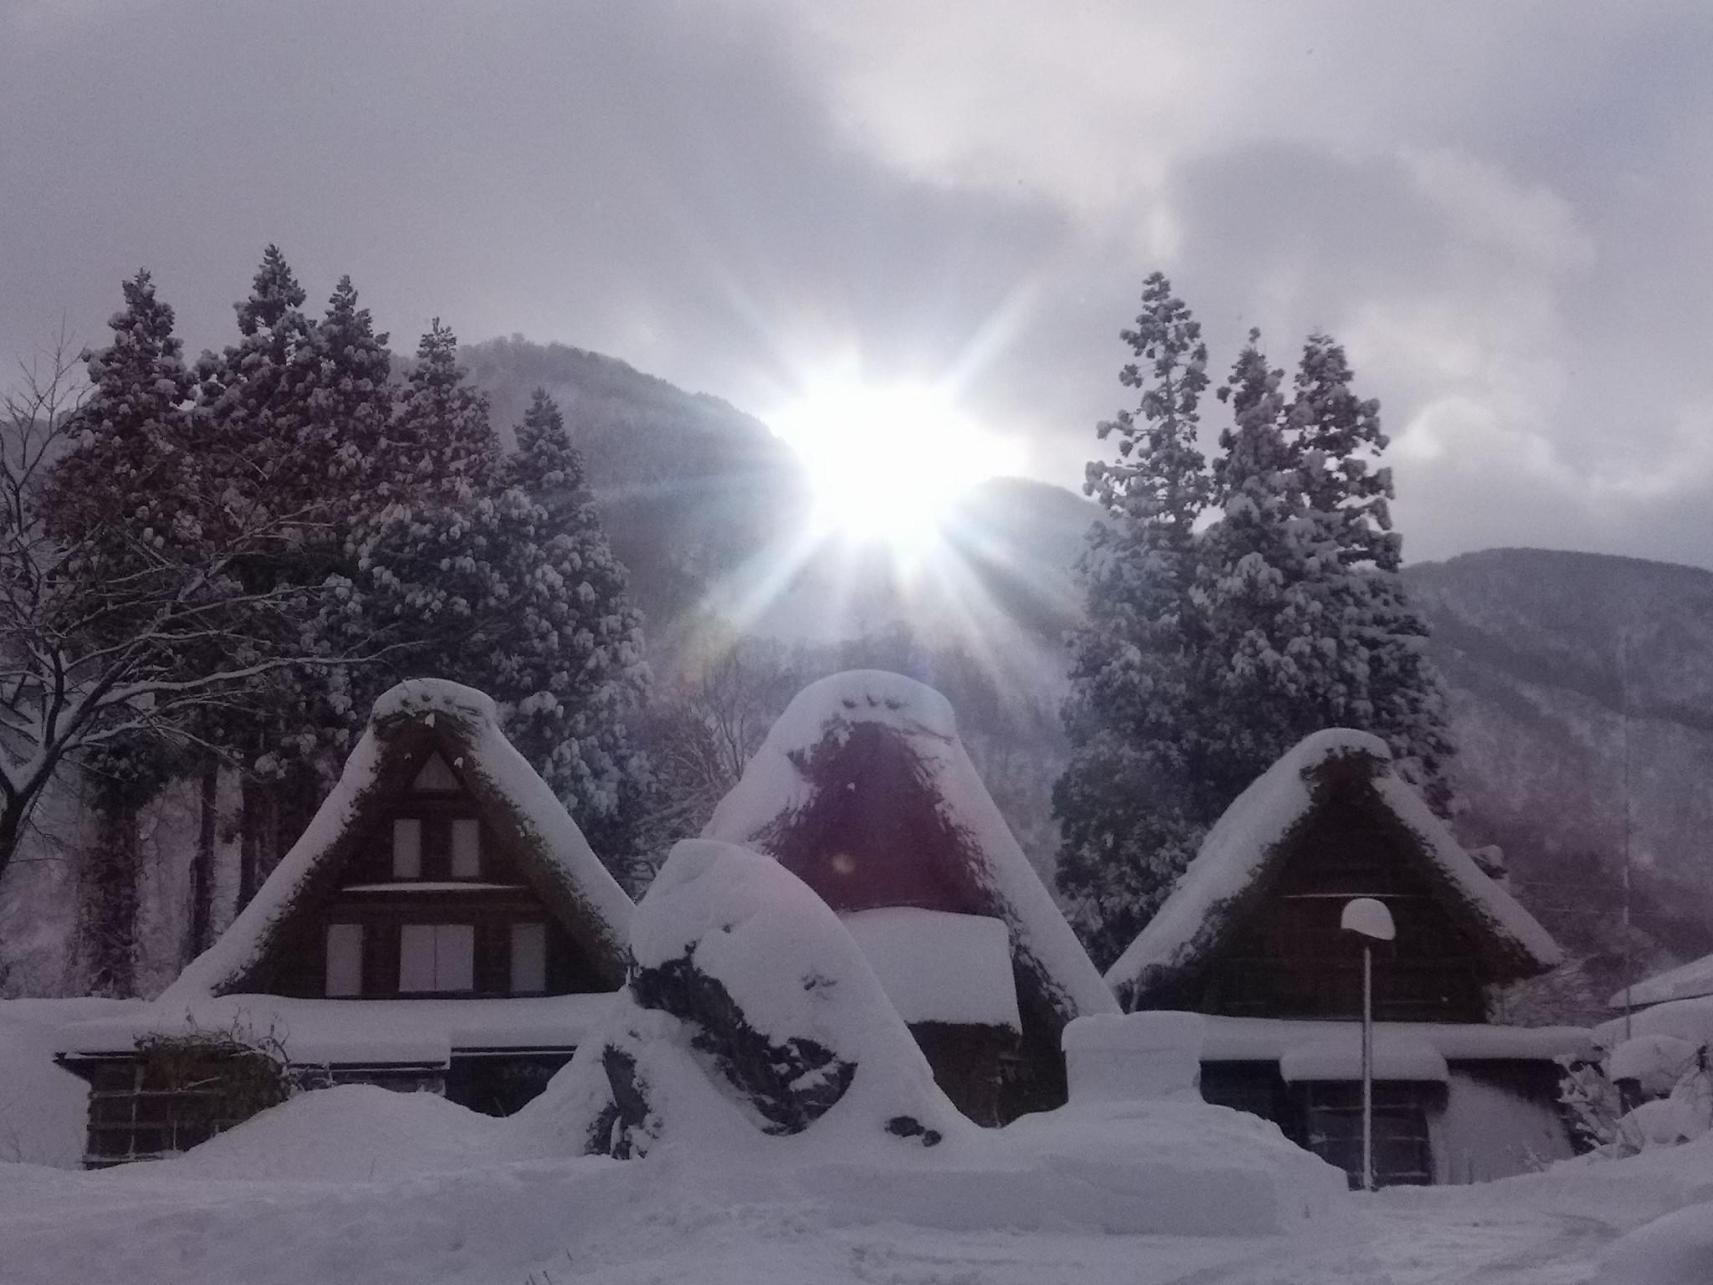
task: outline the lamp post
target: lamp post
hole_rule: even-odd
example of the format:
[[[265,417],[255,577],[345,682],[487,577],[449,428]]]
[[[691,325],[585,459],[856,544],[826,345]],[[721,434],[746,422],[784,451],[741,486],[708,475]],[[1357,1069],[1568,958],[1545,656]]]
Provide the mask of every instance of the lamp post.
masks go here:
[[[1395,926],[1390,913],[1384,903],[1375,898],[1359,897],[1346,902],[1341,915],[1340,928],[1361,936],[1363,949],[1363,1007],[1361,1051],[1363,1123],[1363,1189],[1369,1192],[1375,1191],[1372,1143],[1373,1020],[1372,1013],[1372,946],[1374,941],[1391,941],[1395,939]]]

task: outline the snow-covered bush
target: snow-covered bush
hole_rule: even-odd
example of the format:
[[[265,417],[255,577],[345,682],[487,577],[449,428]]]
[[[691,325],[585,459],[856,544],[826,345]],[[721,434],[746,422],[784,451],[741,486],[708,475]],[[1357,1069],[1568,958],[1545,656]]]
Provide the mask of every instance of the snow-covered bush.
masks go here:
[[[138,1082],[145,1105],[139,1107],[140,1118],[150,1102],[164,1132],[163,1150],[178,1153],[284,1102],[301,1090],[323,1086],[326,1076],[318,1069],[293,1065],[275,1031],[258,1032],[239,1021],[230,1026],[219,1029],[193,1028],[184,1033],[147,1035],[136,1042],[142,1070]]]
[[[626,1157],[642,1155],[664,1140],[730,1147],[759,1136],[799,1135],[835,1117],[860,1133],[930,1148],[964,1123],[933,1081],[929,1066],[853,939],[826,904],[779,863],[736,845],[694,839],[677,845],[632,919],[630,978],[601,1037],[585,1043],[543,1096],[517,1117],[522,1128],[552,1132],[570,1149]]]
[[[1681,1006],[1666,1003],[1637,1016],[1633,1032],[1625,1039],[1620,1024],[1610,1023],[1597,1034],[1597,1055],[1592,1059],[1567,1060],[1560,1093],[1580,1141],[1597,1155],[1627,1156],[1652,1147],[1673,1145],[1699,1138],[1713,1129],[1713,1031],[1698,1030],[1693,1019],[1701,1014],[1669,1012]]]

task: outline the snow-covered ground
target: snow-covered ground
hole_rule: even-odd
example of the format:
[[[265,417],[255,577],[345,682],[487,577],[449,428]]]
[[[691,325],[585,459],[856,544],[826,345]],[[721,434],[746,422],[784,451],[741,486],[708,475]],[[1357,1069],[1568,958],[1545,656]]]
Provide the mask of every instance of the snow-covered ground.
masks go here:
[[[1165,1171],[1212,1165],[1240,1144],[1265,1152],[1261,1122],[1172,1101],[1029,1119],[944,1157],[927,1151],[906,1162],[798,1154],[789,1164],[760,1165],[687,1147],[665,1147],[641,1161],[541,1157],[541,1134],[473,1115],[438,1098],[352,1086],[302,1096],[176,1161],[87,1173],[26,1163],[0,1163],[0,1277],[7,1285],[199,1282],[464,1282],[503,1285],[861,1282],[921,1285],[1269,1282],[1273,1285],[1582,1285],[1706,1285],[1713,1246],[1713,1138],[1620,1161],[1564,1164],[1546,1173],[1459,1188],[1400,1190],[1323,1204],[1283,1233],[1186,1235],[1137,1232],[1171,1214],[1188,1186],[1152,1181]],[[104,1012],[86,1001],[0,1003],[0,1075],[16,1088],[0,1105],[0,1120],[28,1158],[65,1165],[76,1152],[82,1088],[43,1059],[56,1020]],[[1238,1214],[1197,1193],[1203,1226],[1218,1227]]]
[[[331,1177],[306,1178],[302,1148],[286,1148],[280,1177],[234,1176],[246,1166],[213,1156],[88,1175],[21,1165],[0,1166],[0,1276],[10,1283],[305,1282],[596,1282],[770,1285],[774,1282],[954,1283],[1269,1282],[1279,1285],[1408,1285],[1450,1282],[1534,1285],[1629,1281],[1702,1285],[1707,1276],[1656,1274],[1667,1263],[1695,1263],[1693,1237],[1712,1229],[1713,1151],[1682,1147],[1668,1170],[1637,1171],[1658,1156],[1480,1186],[1353,1196],[1349,1213],[1294,1234],[1242,1237],[1115,1234],[1075,1222],[1024,1229],[984,1223],[978,1209],[919,1189],[901,1201],[885,1172],[830,1168],[774,1175],[658,1156],[639,1161],[591,1159],[482,1164],[445,1103],[418,1097],[405,1130],[396,1119],[379,1129],[365,1103],[365,1126],[329,1152]],[[372,1178],[351,1166],[380,1131],[393,1136],[371,1159],[376,1171],[407,1161],[420,1168]],[[1699,1202],[1701,1207],[1622,1242],[1620,1236],[1660,1215]]]

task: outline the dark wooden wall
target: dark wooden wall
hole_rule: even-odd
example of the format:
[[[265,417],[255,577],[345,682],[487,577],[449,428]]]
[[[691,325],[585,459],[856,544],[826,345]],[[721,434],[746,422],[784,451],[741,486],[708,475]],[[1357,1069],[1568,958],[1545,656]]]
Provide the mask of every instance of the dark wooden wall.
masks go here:
[[[1474,946],[1456,926],[1424,877],[1407,838],[1381,809],[1356,798],[1321,808],[1294,838],[1262,907],[1228,937],[1218,955],[1205,969],[1190,1005],[1209,1013],[1274,1017],[1354,1017],[1361,1012],[1361,941],[1338,927],[1343,904],[1355,896],[1377,897],[1386,903],[1398,929],[1396,942],[1376,945],[1374,956],[1375,1016],[1380,1020],[1485,1021],[1481,965]]]

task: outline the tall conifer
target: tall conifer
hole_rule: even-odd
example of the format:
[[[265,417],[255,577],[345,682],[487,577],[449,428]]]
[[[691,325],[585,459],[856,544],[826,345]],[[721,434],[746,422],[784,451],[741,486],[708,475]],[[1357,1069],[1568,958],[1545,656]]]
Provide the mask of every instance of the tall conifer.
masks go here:
[[[1198,324],[1162,274],[1147,279],[1136,327],[1120,332],[1137,359],[1121,369],[1120,383],[1138,391],[1137,407],[1097,426],[1100,439],[1116,439],[1116,458],[1089,463],[1085,488],[1103,509],[1081,564],[1088,590],[1088,621],[1071,640],[1071,694],[1064,711],[1073,758],[1053,791],[1062,837],[1057,883],[1073,903],[1073,918],[1098,959],[1109,960],[1133,937],[1192,852],[1196,831],[1190,808],[1202,753],[1193,682],[1202,630],[1194,600],[1197,558],[1194,525],[1209,500],[1206,464],[1196,442],[1207,355]]]

